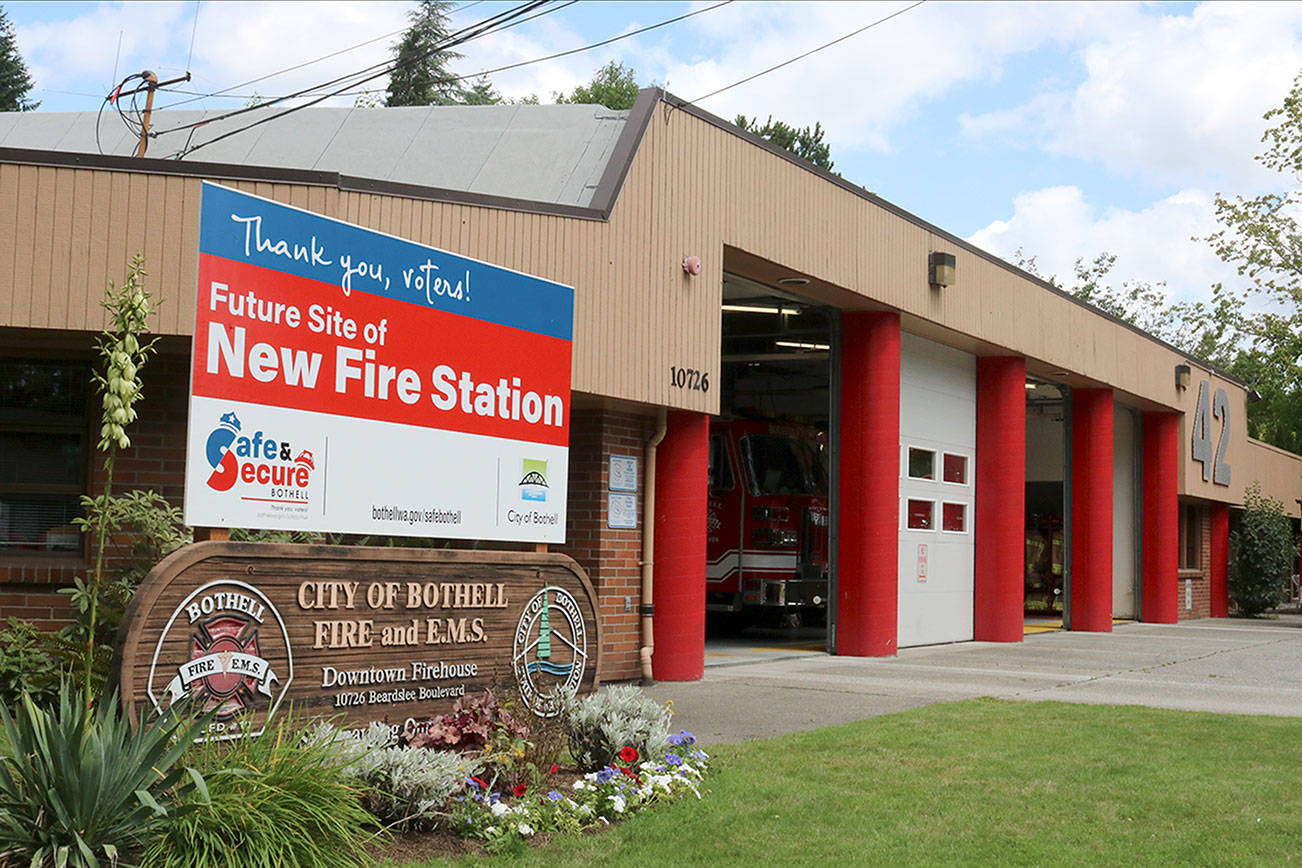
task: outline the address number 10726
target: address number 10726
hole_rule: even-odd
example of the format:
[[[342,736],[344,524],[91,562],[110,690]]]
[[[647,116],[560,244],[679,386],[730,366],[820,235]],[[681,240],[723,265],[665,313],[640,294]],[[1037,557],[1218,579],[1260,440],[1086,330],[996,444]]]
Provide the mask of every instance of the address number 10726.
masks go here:
[[[709,372],[675,366],[670,366],[670,384],[675,388],[708,392],[710,387],[709,378]]]

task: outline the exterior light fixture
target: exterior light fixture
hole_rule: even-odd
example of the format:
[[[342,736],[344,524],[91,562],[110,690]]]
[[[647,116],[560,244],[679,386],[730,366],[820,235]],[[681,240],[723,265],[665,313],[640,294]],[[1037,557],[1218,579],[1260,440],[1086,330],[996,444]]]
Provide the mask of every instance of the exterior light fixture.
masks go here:
[[[793,341],[780,341],[775,341],[775,345],[780,347],[811,351],[826,351],[830,349],[830,345],[822,343],[803,342]]]
[[[778,284],[783,286],[792,287],[804,286],[810,283],[810,279],[803,277],[788,277],[777,280]]]
[[[796,315],[800,313],[799,309],[784,307],[773,307],[758,305],[752,305],[730,304],[725,303],[720,306],[722,310],[728,312],[753,313],[779,315]]]
[[[1175,385],[1178,390],[1183,391],[1189,388],[1191,383],[1191,367],[1186,364],[1175,365]]]
[[[702,264],[699,256],[686,256],[682,261],[682,268],[684,272],[691,276],[695,276],[700,274],[702,269]]]
[[[941,288],[956,285],[956,260],[955,255],[941,252],[931,252],[929,256],[929,281],[932,287]]]

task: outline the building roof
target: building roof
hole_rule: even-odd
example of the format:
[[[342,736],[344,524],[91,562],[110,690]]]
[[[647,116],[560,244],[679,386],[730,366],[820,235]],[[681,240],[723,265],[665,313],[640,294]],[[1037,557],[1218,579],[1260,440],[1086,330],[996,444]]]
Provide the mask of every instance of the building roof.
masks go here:
[[[192,160],[271,168],[335,172],[353,177],[577,207],[589,207],[630,114],[590,105],[500,105],[478,106],[371,108],[308,107],[295,112],[283,121],[264,123],[195,151]],[[138,140],[109,109],[101,113],[0,113],[0,147],[133,157]],[[192,130],[185,126],[209,120],[207,124],[193,128],[191,147],[284,111],[274,106],[218,121],[219,111],[154,111],[151,128],[161,134],[150,140],[148,157],[171,157],[185,147]]]

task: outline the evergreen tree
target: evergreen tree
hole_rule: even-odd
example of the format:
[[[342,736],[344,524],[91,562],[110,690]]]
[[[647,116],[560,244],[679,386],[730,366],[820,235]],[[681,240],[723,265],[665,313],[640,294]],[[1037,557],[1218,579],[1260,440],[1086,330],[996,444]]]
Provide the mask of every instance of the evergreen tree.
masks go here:
[[[421,0],[417,8],[409,14],[410,25],[394,49],[395,67],[390,77],[385,105],[389,107],[432,105],[452,105],[467,102],[467,93],[459,84],[455,75],[445,68],[449,62],[463,56],[459,53],[437,48],[449,35],[449,16],[453,3],[448,0]]]
[[[462,101],[467,105],[490,105],[502,103],[504,98],[493,87],[487,76],[483,75],[476,79],[469,88],[463,90],[463,96]]]
[[[602,105],[613,110],[630,110],[634,105],[639,89],[634,77],[633,69],[613,60],[596,71],[589,84],[577,86],[568,97],[557,93],[556,102],[563,104],[579,104]]]
[[[29,72],[18,50],[13,26],[0,6],[0,111],[29,111],[39,107],[39,102],[29,100],[26,96],[34,85]]]
[[[823,142],[824,133],[819,122],[812,128],[808,127],[797,129],[780,120],[775,122],[771,115],[763,126],[759,125],[757,118],[748,119],[743,115],[738,115],[734,122],[743,129],[755,134],[825,170],[831,171],[834,165],[830,157],[830,145]]]

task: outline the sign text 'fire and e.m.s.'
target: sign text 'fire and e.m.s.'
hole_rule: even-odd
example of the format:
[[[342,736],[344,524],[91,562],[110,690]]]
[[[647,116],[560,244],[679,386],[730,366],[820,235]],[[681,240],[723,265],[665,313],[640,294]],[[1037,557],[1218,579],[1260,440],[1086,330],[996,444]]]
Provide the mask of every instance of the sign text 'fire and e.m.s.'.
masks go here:
[[[203,186],[184,513],[188,524],[472,539],[559,542],[564,540],[573,308],[573,289],[208,183]]]

